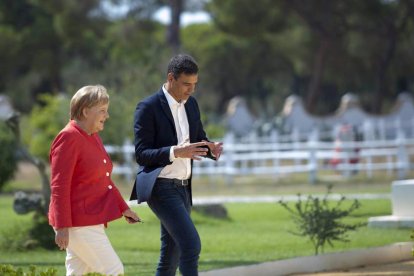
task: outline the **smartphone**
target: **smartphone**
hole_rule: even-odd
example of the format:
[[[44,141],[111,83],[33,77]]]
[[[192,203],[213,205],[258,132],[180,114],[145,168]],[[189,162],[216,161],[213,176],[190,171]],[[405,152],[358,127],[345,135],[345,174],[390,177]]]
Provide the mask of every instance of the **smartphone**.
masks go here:
[[[209,151],[207,151],[207,155],[203,156],[200,157],[209,158],[213,160],[217,160],[216,159],[215,155],[214,157],[210,149],[207,145],[203,145],[205,146],[199,146],[199,148],[205,148]]]

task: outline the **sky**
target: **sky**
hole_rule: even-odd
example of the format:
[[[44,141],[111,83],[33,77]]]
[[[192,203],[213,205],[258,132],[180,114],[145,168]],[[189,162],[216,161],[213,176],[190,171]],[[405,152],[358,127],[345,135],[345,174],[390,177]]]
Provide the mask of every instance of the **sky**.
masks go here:
[[[185,12],[181,14],[181,26],[186,26],[190,24],[199,23],[205,23],[209,21],[211,19],[209,14],[206,12],[202,11],[198,11],[196,12]],[[163,7],[156,12],[154,16],[155,19],[164,24],[169,24],[171,19],[170,16],[170,8],[168,7]]]
[[[190,12],[186,11],[181,14],[181,26],[183,27],[191,24],[208,22],[211,18],[208,13],[204,11],[200,11]],[[105,11],[113,17],[121,17],[128,12],[128,6],[120,4],[121,5],[114,5],[107,1],[103,1],[102,4]],[[170,23],[171,19],[170,14],[170,9],[168,6],[164,6],[157,11],[154,15],[154,19],[166,25]]]

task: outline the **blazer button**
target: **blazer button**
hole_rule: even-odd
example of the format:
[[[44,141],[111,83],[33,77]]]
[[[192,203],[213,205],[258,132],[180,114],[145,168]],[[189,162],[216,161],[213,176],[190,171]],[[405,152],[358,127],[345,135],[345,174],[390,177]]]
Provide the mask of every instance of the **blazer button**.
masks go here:
[[[106,165],[107,162],[106,159],[103,159],[103,161]]]
[[[106,176],[109,176],[110,175],[109,172],[106,172]]]
[[[112,189],[112,185],[109,185],[108,188],[111,189]]]

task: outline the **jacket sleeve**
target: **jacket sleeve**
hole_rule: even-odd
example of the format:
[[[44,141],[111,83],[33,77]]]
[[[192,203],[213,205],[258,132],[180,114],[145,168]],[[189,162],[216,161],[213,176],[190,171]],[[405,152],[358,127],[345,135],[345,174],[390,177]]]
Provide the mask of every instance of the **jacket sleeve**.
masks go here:
[[[116,186],[111,179],[111,183],[113,187],[113,192],[114,192],[117,199],[119,209],[122,213],[129,208],[128,204],[126,203],[121,194]]]
[[[169,158],[169,155],[171,146],[166,146],[157,148],[155,145],[156,135],[162,135],[162,133],[157,133],[156,123],[156,117],[154,113],[154,107],[147,102],[142,102],[137,105],[134,116],[134,124],[135,146],[135,154],[137,163],[142,166],[151,166],[156,167],[168,165],[172,163]]]
[[[73,176],[78,154],[78,150],[76,146],[76,140],[68,133],[63,132],[58,135],[54,141],[51,148],[50,155],[51,179],[51,206],[54,211],[53,213],[55,225],[52,225],[57,228],[72,227],[71,201],[70,197],[71,193],[72,178]]]

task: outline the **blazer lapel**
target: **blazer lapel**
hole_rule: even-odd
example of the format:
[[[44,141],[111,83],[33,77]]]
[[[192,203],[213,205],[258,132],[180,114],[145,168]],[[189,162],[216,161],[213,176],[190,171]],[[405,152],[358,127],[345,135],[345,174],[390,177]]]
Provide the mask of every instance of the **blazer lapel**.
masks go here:
[[[177,137],[174,120],[167,100],[162,89],[158,92],[158,95],[161,105],[163,111],[167,117],[174,131],[175,136]]]
[[[192,139],[194,136],[194,128],[195,130],[194,123],[194,114],[195,113],[191,112],[190,104],[192,104],[188,101],[190,100],[189,98],[184,106],[186,106],[185,107],[187,118],[189,126],[189,131],[190,141],[192,141]]]

